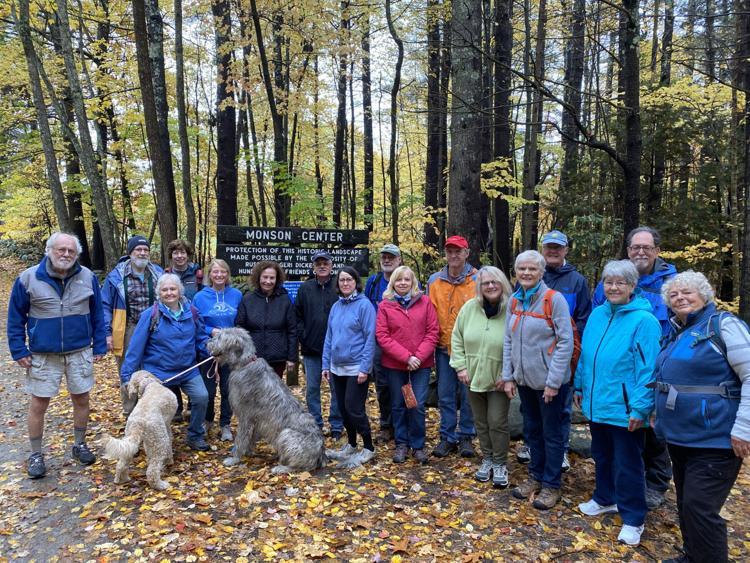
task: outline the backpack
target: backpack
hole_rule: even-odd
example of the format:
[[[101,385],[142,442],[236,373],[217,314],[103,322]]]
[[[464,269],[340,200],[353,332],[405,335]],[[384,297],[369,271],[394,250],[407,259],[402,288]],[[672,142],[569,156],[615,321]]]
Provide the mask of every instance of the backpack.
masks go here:
[[[149,334],[155,332],[162,314],[158,306],[158,301],[155,301],[152,306],[151,311],[151,315],[149,327]],[[198,311],[191,302],[189,305],[193,320],[196,330],[198,329],[197,320],[198,315]]]
[[[511,314],[516,315],[516,319],[511,328],[514,333],[522,316],[528,316],[545,320],[554,333],[554,324],[552,318],[552,298],[556,291],[552,289],[547,289],[542,298],[542,314],[518,309],[519,302],[517,298],[511,297]],[[573,333],[573,352],[570,363],[571,373],[571,381],[576,371],[579,358],[581,354],[581,339],[574,320],[571,316],[570,320]],[[547,353],[551,355],[557,342],[557,338],[555,334],[555,338]]]
[[[721,334],[721,320],[727,315],[731,316],[740,321],[745,328],[750,333],[747,323],[743,320],[729,312],[721,311],[711,315],[707,324],[706,332],[691,343],[691,347],[695,347],[699,343],[705,340],[709,340],[715,346],[726,361],[728,362],[727,347],[725,342]]]

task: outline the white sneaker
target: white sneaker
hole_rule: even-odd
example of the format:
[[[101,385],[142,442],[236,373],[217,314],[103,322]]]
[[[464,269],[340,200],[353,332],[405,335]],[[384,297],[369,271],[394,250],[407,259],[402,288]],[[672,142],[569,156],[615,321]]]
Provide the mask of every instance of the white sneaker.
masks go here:
[[[346,459],[350,457],[357,452],[357,448],[350,445],[347,442],[344,446],[337,450],[332,450],[330,449],[326,450],[326,455],[329,459],[338,461],[339,460]]]
[[[562,462],[561,467],[562,472],[567,472],[570,468],[571,467],[567,452],[565,452],[563,458]]]
[[[223,441],[232,441],[233,439],[233,433],[232,435],[231,427],[227,425],[223,425],[225,426],[221,426],[221,435],[220,439]]]
[[[357,457],[360,464],[364,464],[371,460],[375,457],[375,451],[367,449],[368,448],[363,448],[359,453]]]
[[[638,526],[632,526],[624,524],[618,536],[618,541],[626,544],[631,546],[635,546],[639,545],[640,541],[641,535],[644,529],[644,525]]]
[[[506,465],[502,463],[492,463],[492,479],[493,487],[498,488],[505,488],[509,485],[508,475],[508,471]]]
[[[616,504],[612,505],[601,505],[593,499],[592,499],[584,503],[578,504],[578,509],[584,514],[588,516],[597,516],[602,514],[619,512]]]

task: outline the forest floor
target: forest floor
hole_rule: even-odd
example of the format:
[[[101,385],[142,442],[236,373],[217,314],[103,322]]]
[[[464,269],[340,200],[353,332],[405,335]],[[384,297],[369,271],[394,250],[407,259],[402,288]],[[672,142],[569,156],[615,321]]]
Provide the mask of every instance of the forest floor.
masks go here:
[[[185,423],[175,426],[175,465],[165,473],[173,488],[164,492],[152,491],[145,484],[145,458],[139,454],[127,485],[113,484],[114,463],[101,459],[89,467],[81,467],[71,459],[72,426],[71,404],[65,391],[53,400],[47,417],[44,442],[48,476],[34,481],[26,477],[25,460],[29,452],[25,422],[27,403],[23,371],[10,359],[4,335],[0,342],[0,361],[5,367],[0,388],[0,561],[117,561],[121,560],[230,561],[333,559],[359,561],[481,561],[607,561],[618,560],[651,561],[675,555],[681,543],[673,490],[668,493],[665,505],[648,515],[641,546],[628,548],[616,541],[621,522],[616,515],[590,519],[577,512],[577,503],[590,499],[594,476],[594,462],[572,455],[572,469],[564,476],[563,499],[555,509],[544,513],[511,498],[510,489],[497,490],[472,478],[478,461],[452,457],[419,467],[411,460],[401,466],[391,462],[392,447],[380,448],[373,463],[352,472],[326,468],[310,474],[277,476],[270,473],[274,459],[266,446],[244,464],[228,469],[221,464],[230,447],[212,436],[212,451],[196,454],[185,446]],[[119,437],[124,430],[114,359],[97,364],[88,442],[100,453],[99,440],[105,432]],[[750,468],[746,463],[723,511],[728,522],[730,555],[736,561],[750,560]],[[10,286],[21,265],[0,261],[0,323],[4,332]],[[428,445],[437,442],[438,412],[428,410]],[[519,483],[527,474],[510,453],[511,484]],[[377,404],[372,391],[368,408],[374,421]],[[304,390],[296,386],[293,391],[301,400]]]

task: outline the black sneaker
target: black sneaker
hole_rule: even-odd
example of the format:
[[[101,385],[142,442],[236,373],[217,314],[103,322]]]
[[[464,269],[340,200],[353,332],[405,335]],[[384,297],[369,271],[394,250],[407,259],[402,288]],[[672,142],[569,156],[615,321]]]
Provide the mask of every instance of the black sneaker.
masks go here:
[[[210,450],[210,447],[203,437],[198,438],[193,440],[188,439],[187,444],[192,450],[199,451],[206,451]]]
[[[475,451],[473,447],[471,438],[462,438],[459,443],[459,452],[461,457],[470,458],[476,457]]]
[[[457,451],[458,447],[457,443],[452,443],[447,441],[442,438],[437,447],[432,451],[432,455],[439,458],[443,458],[448,456],[452,452]]]
[[[85,443],[73,445],[72,452],[72,457],[82,464],[87,466],[93,464],[96,460],[96,456],[93,454]]]
[[[42,453],[38,452],[34,452],[29,456],[27,463],[27,470],[28,476],[32,479],[37,479],[45,476],[46,472],[46,468],[43,457]]]
[[[182,411],[177,411],[173,417],[172,420],[173,423],[180,423],[184,420]]]

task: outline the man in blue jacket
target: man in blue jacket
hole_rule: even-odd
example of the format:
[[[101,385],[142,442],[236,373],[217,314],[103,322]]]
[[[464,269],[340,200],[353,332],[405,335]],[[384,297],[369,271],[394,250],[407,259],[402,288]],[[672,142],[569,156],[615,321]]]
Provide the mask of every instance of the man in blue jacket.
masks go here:
[[[107,351],[101,296],[97,279],[91,271],[78,263],[81,246],[76,236],[57,232],[47,240],[45,256],[39,264],[22,272],[15,281],[9,301],[7,334],[10,351],[14,360],[27,371],[27,392],[31,395],[27,423],[32,452],[27,463],[27,473],[33,479],[46,475],[42,446],[45,413],[53,396],[57,395],[64,374],[73,406],[74,440],[72,455],[80,464],[89,465],[97,460],[84,441],[89,417],[89,393],[94,383],[92,361],[99,361]]]
[[[657,230],[646,226],[641,226],[632,230],[626,238],[628,258],[636,267],[639,273],[638,287],[641,291],[641,296],[648,300],[652,307],[652,312],[661,325],[662,337],[668,335],[671,330],[669,319],[670,313],[661,296],[661,289],[664,283],[678,273],[675,266],[659,258],[661,237]],[[662,504],[672,476],[672,468],[665,441],[658,438],[652,428],[647,428],[646,433],[646,442],[644,452],[644,461],[646,469],[646,498],[649,509],[653,509]],[[593,308],[606,301],[601,281],[597,286],[593,296]]]

